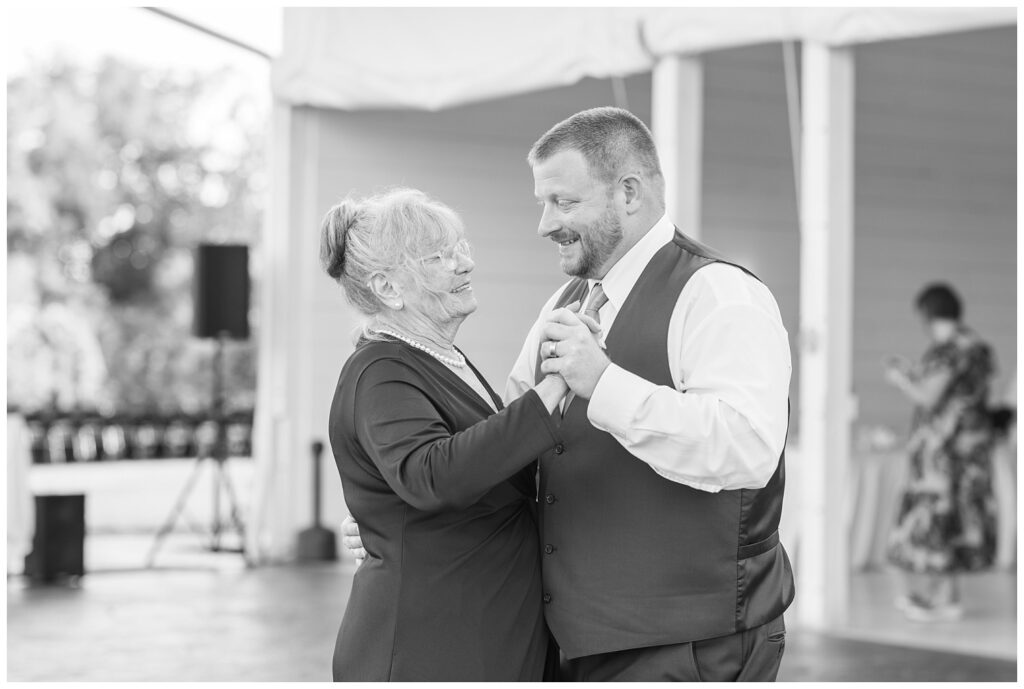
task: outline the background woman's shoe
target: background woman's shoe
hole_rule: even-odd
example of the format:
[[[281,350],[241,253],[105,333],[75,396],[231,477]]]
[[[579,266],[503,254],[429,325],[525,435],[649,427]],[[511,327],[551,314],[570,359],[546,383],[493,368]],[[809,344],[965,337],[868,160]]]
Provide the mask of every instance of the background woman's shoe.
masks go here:
[[[914,594],[905,594],[897,596],[894,600],[894,605],[898,611],[905,612],[912,608],[925,608],[929,607],[926,601]]]
[[[954,604],[929,607],[912,605],[903,611],[908,619],[921,622],[937,622],[954,621],[963,618],[963,607]]]

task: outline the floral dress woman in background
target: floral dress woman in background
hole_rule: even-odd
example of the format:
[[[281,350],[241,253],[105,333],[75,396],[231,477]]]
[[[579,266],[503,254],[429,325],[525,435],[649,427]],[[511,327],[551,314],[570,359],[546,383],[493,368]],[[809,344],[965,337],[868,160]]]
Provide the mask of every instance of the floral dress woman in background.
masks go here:
[[[952,620],[962,616],[958,574],[991,568],[996,552],[996,506],[992,486],[992,458],[995,436],[985,409],[994,363],[991,348],[961,322],[961,300],[947,284],[927,285],[915,302],[932,342],[917,367],[893,361],[886,372],[886,379],[915,403],[914,420],[908,446],[909,476],[889,543],[889,560],[904,572],[905,593],[896,602],[909,618],[922,621]]]

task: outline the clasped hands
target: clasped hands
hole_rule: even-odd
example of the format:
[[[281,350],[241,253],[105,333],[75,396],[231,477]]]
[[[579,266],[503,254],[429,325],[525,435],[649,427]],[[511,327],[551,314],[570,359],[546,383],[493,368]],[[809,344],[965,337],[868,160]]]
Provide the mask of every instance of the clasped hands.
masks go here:
[[[599,344],[598,335],[602,328],[597,321],[579,312],[581,305],[577,302],[567,307],[554,310],[546,318],[541,330],[540,354],[543,358],[541,371],[550,375],[560,375],[574,394],[589,400],[600,377],[611,362]],[[343,546],[353,554],[357,562],[361,563],[366,556],[356,521],[350,516],[343,521],[341,529]]]
[[[602,327],[597,321],[579,312],[581,305],[577,302],[569,306],[554,310],[547,316],[541,329],[540,355],[542,359],[541,368],[542,373],[560,375],[575,395],[587,400],[591,397],[600,377],[611,362],[597,339]]]

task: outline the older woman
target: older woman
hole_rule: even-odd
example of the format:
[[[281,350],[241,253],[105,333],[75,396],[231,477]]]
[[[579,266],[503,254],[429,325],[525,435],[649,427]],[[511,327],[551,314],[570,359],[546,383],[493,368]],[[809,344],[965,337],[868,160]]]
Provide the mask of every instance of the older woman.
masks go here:
[[[960,618],[958,574],[985,569],[993,565],[996,543],[996,507],[992,485],[992,454],[995,437],[985,405],[995,365],[990,347],[962,322],[962,302],[950,286],[941,283],[927,286],[918,296],[915,305],[932,342],[917,367],[892,362],[886,378],[915,404],[914,426],[908,445],[910,460],[909,481],[903,495],[897,524],[890,535],[889,559],[905,573],[906,593],[896,603],[911,620],[938,621]]]
[[[568,390],[560,377],[548,377],[506,407],[454,342],[461,323],[478,308],[469,278],[474,266],[459,217],[449,208],[416,190],[401,189],[360,200],[347,200],[328,211],[321,229],[321,262],[328,275],[340,283],[351,303],[367,317],[355,350],[342,369],[330,413],[330,439],[350,513],[358,520],[367,557],[358,569],[337,640],[333,667],[335,680],[541,680],[549,641],[543,618],[535,496],[535,458],[560,442],[550,414]]]

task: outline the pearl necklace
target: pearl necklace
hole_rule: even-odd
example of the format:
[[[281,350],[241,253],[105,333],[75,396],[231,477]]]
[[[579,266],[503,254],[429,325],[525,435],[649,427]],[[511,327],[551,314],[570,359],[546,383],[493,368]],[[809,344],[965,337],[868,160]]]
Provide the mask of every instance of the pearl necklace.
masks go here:
[[[414,340],[389,329],[379,329],[375,331],[393,337],[409,345],[426,353],[445,364],[458,368],[462,368],[466,366],[466,358],[460,353],[456,352],[457,358],[444,355]]]

